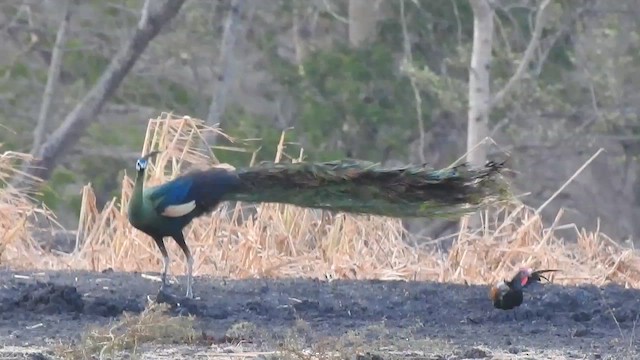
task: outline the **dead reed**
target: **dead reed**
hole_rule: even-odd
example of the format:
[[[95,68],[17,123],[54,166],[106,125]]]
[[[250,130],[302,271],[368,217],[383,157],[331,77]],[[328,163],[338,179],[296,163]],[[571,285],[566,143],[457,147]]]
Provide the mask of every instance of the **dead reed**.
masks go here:
[[[17,176],[24,177],[23,185],[38,183],[37,179],[32,178],[19,170],[31,159],[31,155],[8,151],[0,154],[0,264],[21,264],[25,266],[35,266],[42,265],[38,258],[45,252],[33,238],[30,226],[32,220],[45,220],[54,226],[60,227],[52,213],[47,208],[34,206],[32,194],[28,194],[20,188],[16,188],[9,182]]]
[[[536,211],[520,203],[515,202],[482,211],[482,226],[478,229],[469,228],[466,217],[462,219],[461,229],[449,253],[443,254],[428,245],[414,246],[405,241],[408,236],[400,220],[376,216],[353,215],[274,204],[223,204],[209,217],[196,220],[186,233],[195,260],[194,271],[196,275],[221,276],[230,278],[298,276],[320,278],[433,280],[477,284],[491,282],[507,276],[520,266],[547,267],[563,269],[553,281],[565,284],[617,282],[635,287],[640,286],[640,256],[636,251],[624,248],[600,232],[588,232],[571,225],[561,225],[561,212],[550,226],[546,226]],[[27,216],[35,212],[47,213],[28,204],[27,198],[12,188],[0,189],[0,261],[15,268],[103,270],[109,268],[119,271],[158,272],[161,267],[160,254],[151,239],[128,225],[126,210],[133,183],[133,179],[126,175],[122,181],[121,201],[114,199],[102,209],[97,208],[91,183],[84,187],[76,250],[69,254],[45,252],[33,239],[25,225]],[[143,153],[162,148],[163,153],[154,159],[149,169],[148,184],[156,184],[167,180],[190,167],[221,166],[210,152],[200,145],[206,134],[219,131],[205,126],[200,120],[164,114],[149,121]],[[172,275],[183,275],[185,266],[181,251],[171,240],[167,243],[172,261],[170,271]],[[576,243],[567,243],[555,235],[558,228],[574,227],[579,239]],[[284,135],[278,146],[277,162],[283,157],[302,158],[302,150],[297,157],[287,156]],[[238,147],[225,150],[245,151]]]

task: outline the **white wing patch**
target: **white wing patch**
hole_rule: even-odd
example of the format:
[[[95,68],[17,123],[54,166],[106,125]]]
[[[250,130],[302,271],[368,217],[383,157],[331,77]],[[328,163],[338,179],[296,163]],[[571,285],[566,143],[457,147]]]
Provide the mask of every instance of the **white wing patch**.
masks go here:
[[[186,203],[178,205],[174,205],[166,207],[162,214],[163,216],[172,217],[180,217],[185,215],[195,209],[196,205],[194,199],[193,201]]]

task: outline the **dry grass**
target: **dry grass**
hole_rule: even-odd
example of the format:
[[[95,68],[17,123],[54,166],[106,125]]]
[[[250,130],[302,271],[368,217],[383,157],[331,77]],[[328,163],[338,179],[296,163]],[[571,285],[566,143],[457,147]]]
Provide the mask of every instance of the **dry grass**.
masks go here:
[[[168,305],[151,303],[141,314],[135,315],[126,314],[111,325],[106,327],[94,327],[86,331],[79,344],[62,346],[57,349],[56,353],[65,359],[91,359],[95,355],[99,355],[100,359],[121,357],[123,353],[128,353],[130,357],[135,357],[139,351],[139,347],[147,343],[162,344],[194,344],[200,336],[195,329],[195,322],[194,317],[172,316],[167,313]]]
[[[561,212],[552,224],[545,225],[536,211],[517,202],[482,211],[483,225],[480,229],[469,228],[466,218],[462,220],[462,229],[448,254],[439,253],[427,244],[416,248],[405,241],[407,235],[400,220],[374,216],[344,214],[275,204],[224,204],[209,217],[196,220],[186,233],[195,261],[194,274],[234,278],[303,276],[321,278],[436,280],[476,284],[489,282],[507,276],[520,266],[547,267],[563,269],[553,281],[564,284],[616,282],[640,287],[640,257],[637,252],[624,248],[603,234],[576,229],[579,239],[577,243],[566,243],[556,235],[556,230],[572,226],[561,224]],[[28,204],[28,199],[15,189],[2,190],[0,208],[2,262],[16,268],[70,269],[137,271],[158,272],[161,268],[160,254],[151,239],[128,224],[126,210],[133,182],[129,176],[123,178],[121,201],[113,200],[102,209],[97,209],[94,194],[90,184],[84,187],[82,209],[76,250],[70,254],[47,253],[36,244],[25,227],[26,216],[38,211]],[[165,150],[150,166],[148,184],[156,184],[167,180],[190,167],[210,166],[217,162],[211,153],[200,146],[202,138],[217,129],[204,127],[199,120],[164,115],[149,122],[143,153],[158,149]],[[185,267],[182,253],[172,241],[167,241],[171,259],[171,274],[184,274]],[[283,138],[278,147],[278,161],[286,156],[287,145]],[[301,157],[303,151],[296,149],[296,159]],[[244,151],[239,148],[227,148],[222,150]],[[6,164],[0,163],[3,169],[11,169]],[[20,155],[5,154],[0,161],[7,157]]]
[[[32,178],[19,171],[27,161],[31,159],[30,155],[8,151],[0,155],[0,264],[5,264],[9,258],[8,264],[21,263],[27,266],[41,265],[37,259],[43,254],[42,248],[33,240],[30,224],[32,220],[46,220],[59,227],[52,213],[44,207],[35,207],[32,196],[20,188],[16,188],[9,183],[15,176],[24,176],[26,181],[22,184],[26,185],[39,183],[37,179]]]

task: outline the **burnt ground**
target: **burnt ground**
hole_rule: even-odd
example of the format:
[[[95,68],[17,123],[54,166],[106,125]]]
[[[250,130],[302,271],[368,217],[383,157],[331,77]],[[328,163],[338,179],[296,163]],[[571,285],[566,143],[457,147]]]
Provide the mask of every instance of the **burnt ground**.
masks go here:
[[[552,284],[536,287],[526,295],[524,305],[518,309],[516,320],[512,311],[494,310],[487,298],[487,287],[423,282],[377,281],[334,281],[330,283],[303,279],[278,280],[262,279],[236,281],[202,278],[196,278],[194,290],[197,299],[173,304],[174,315],[190,313],[196,316],[198,328],[218,339],[242,323],[250,323],[252,330],[243,335],[243,348],[258,351],[275,350],[293,336],[302,347],[327,342],[344,354],[352,351],[350,358],[361,358],[355,352],[369,352],[382,358],[465,359],[469,358],[504,359],[640,359],[640,347],[634,326],[640,315],[640,292],[635,289],[625,289],[619,286],[595,287],[563,287]],[[141,312],[149,300],[158,294],[158,283],[134,273],[50,272],[16,272],[0,269],[0,343],[7,349],[50,347],[60,343],[77,341],[90,325],[107,325],[124,311]],[[173,358],[199,358],[194,350],[176,343],[170,346]],[[171,285],[170,293],[183,295],[185,287],[183,283]],[[209,346],[198,350],[200,355],[215,348]]]

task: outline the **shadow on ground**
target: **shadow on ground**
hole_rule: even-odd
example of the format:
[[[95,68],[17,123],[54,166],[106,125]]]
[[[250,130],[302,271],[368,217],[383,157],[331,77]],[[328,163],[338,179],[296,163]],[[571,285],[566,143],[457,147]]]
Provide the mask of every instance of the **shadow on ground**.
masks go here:
[[[580,358],[624,358],[638,356],[640,348],[636,343],[635,324],[640,317],[640,291],[614,285],[598,288],[593,286],[565,287],[549,284],[532,289],[525,297],[525,304],[515,312],[494,310],[487,298],[487,287],[423,282],[377,281],[334,281],[330,283],[304,279],[223,281],[219,279],[197,278],[194,290],[197,298],[193,300],[165,297],[175,314],[194,314],[203,330],[213,334],[223,334],[238,323],[249,323],[257,329],[265,330],[254,339],[264,350],[282,341],[303,321],[309,330],[307,342],[312,343],[328,338],[336,339],[348,334],[359,334],[374,350],[384,337],[397,339],[389,342],[389,346],[397,345],[400,338],[416,347],[433,346],[433,340],[459,348],[482,346],[512,354],[536,351],[543,358],[552,352]],[[143,311],[147,303],[158,294],[158,284],[135,273],[49,272],[15,272],[4,270],[0,273],[0,340],[4,345],[39,346],[77,339],[88,325],[105,324],[125,311],[135,313]],[[169,291],[174,294],[184,294],[184,285],[172,285]],[[492,358],[489,353],[466,356],[462,354],[456,358]],[[427,338],[431,345],[424,345]]]

